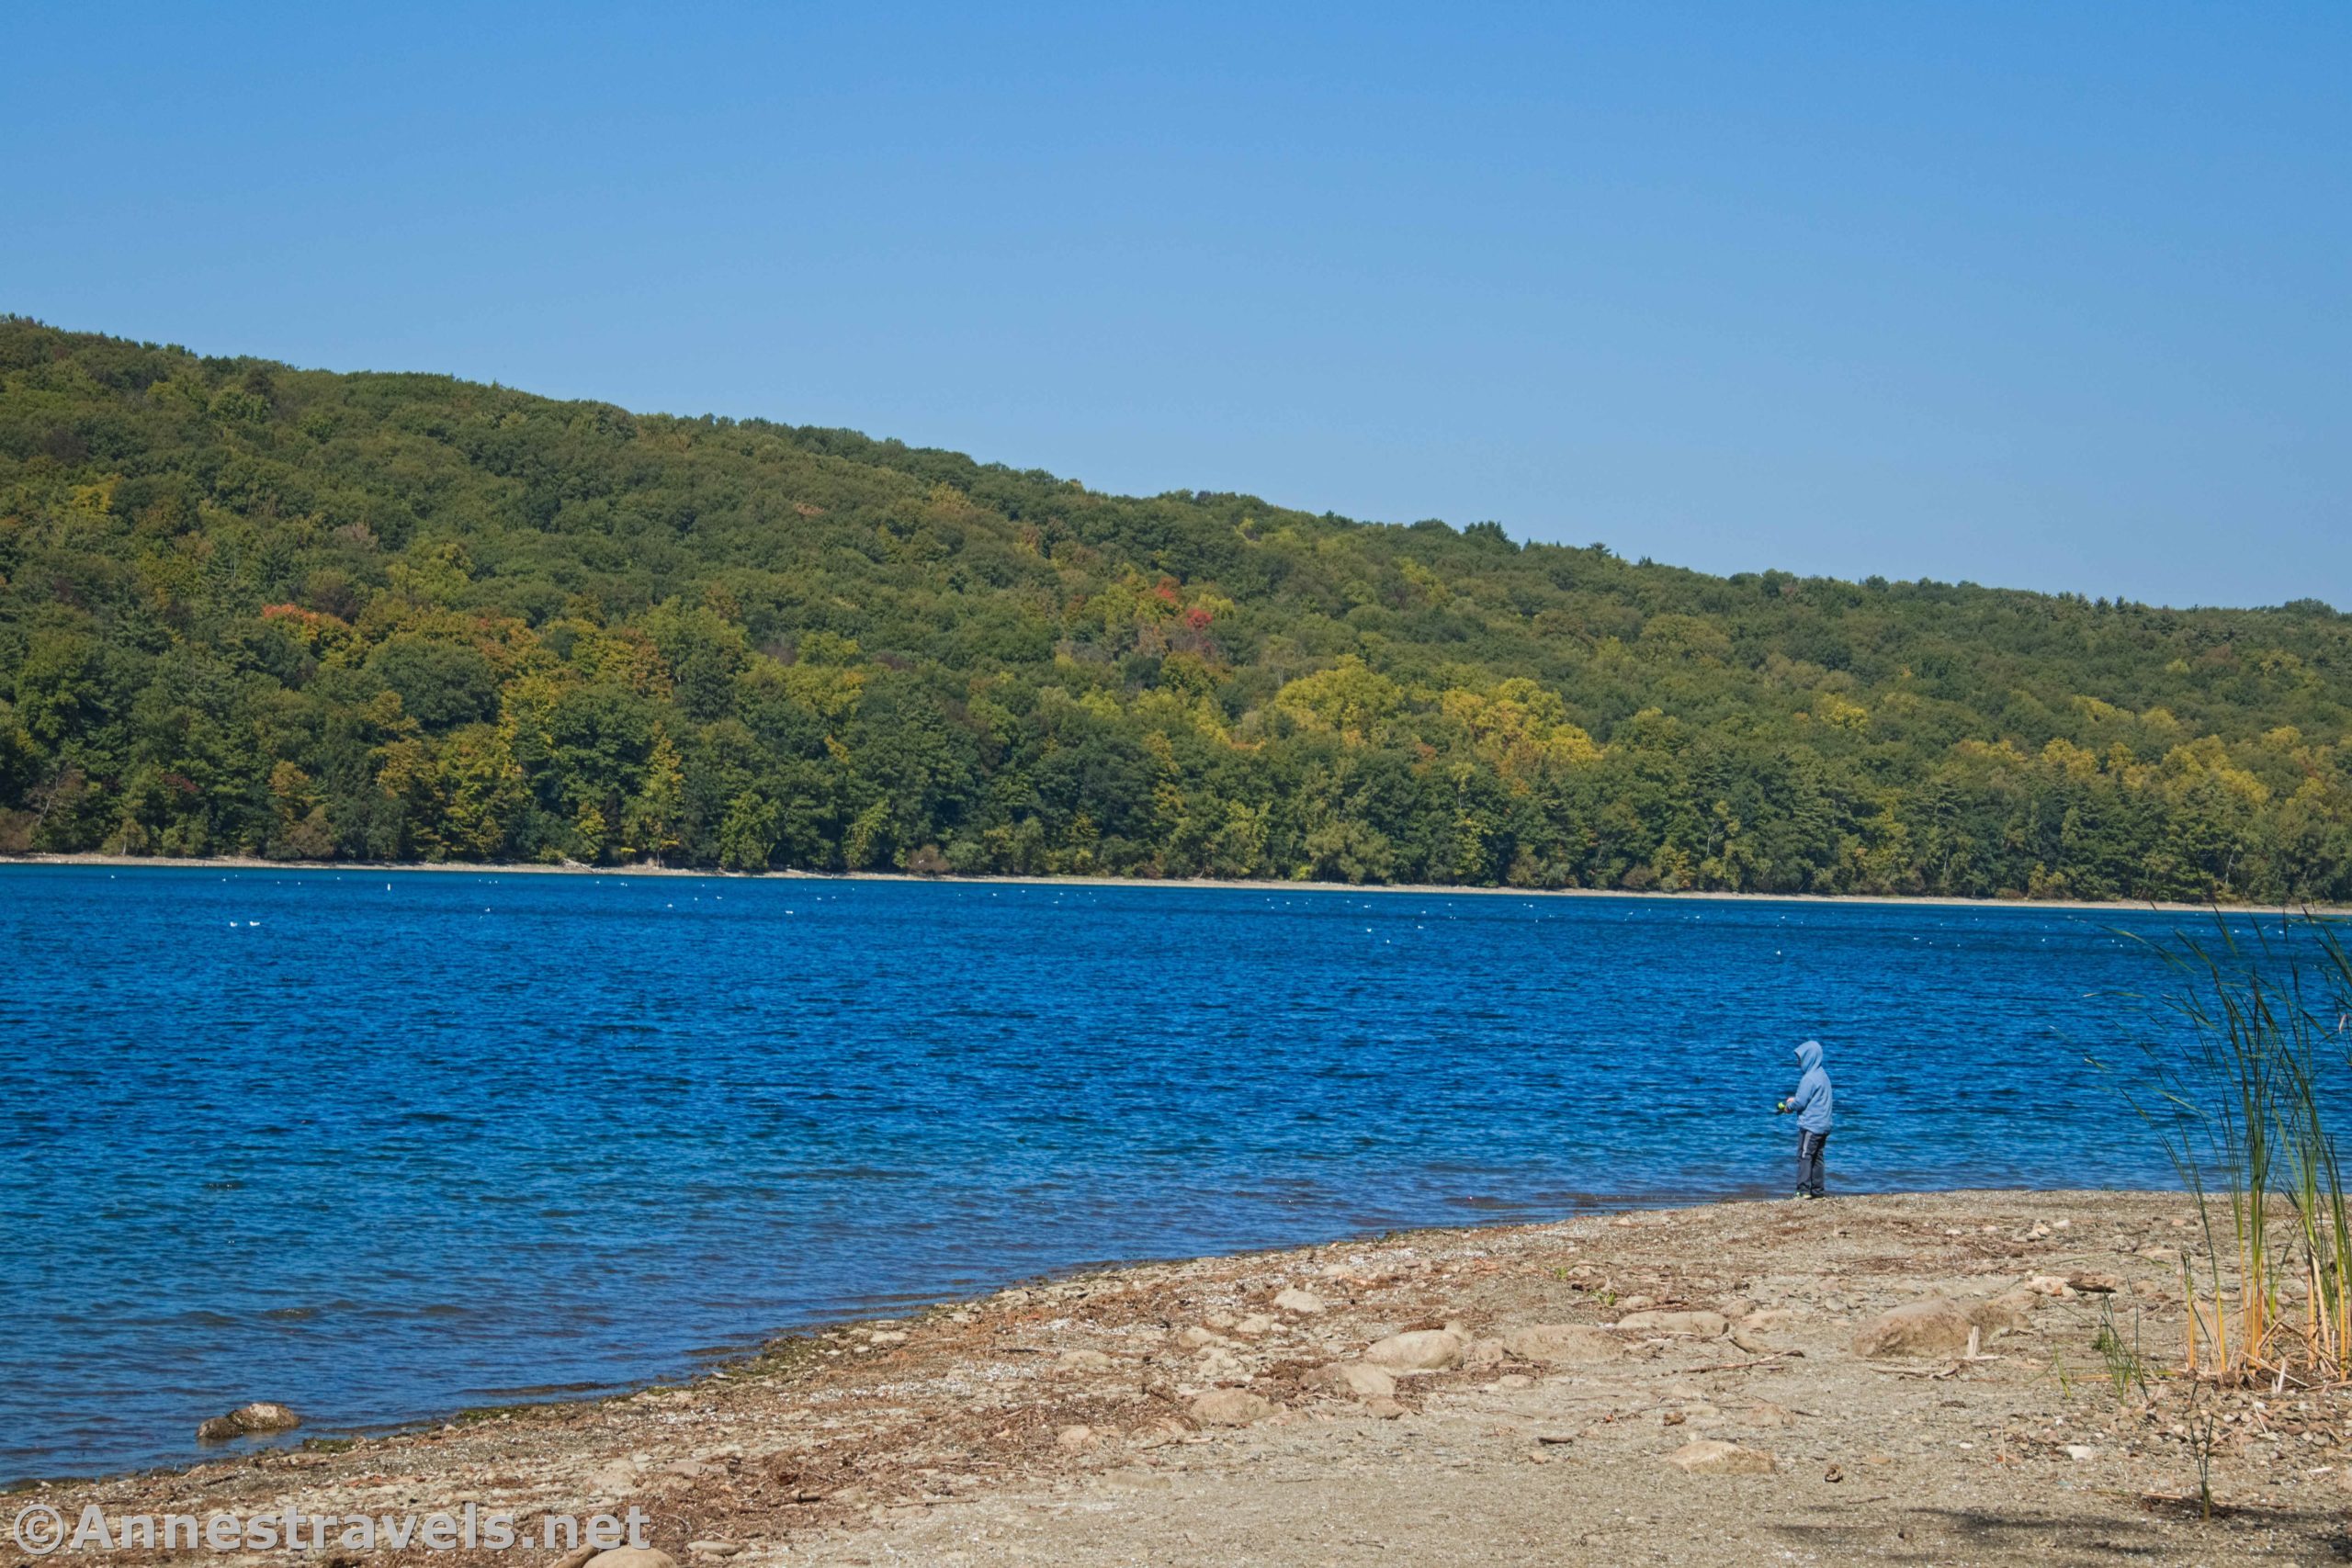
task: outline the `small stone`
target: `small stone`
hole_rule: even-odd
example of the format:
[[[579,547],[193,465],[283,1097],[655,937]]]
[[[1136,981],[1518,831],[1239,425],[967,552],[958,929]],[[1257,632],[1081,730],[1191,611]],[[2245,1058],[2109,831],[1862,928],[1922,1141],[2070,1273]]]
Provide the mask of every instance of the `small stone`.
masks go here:
[[[1331,1363],[1314,1369],[1305,1380],[1308,1386],[1345,1396],[1366,1400],[1393,1396],[1396,1391],[1396,1380],[1390,1372],[1380,1367],[1359,1361]]]
[[[665,1551],[650,1548],[621,1547],[602,1551],[588,1559],[586,1568],[677,1568],[676,1560]]]
[[[582,1568],[589,1560],[598,1554],[601,1549],[592,1546],[575,1548],[555,1560],[548,1568]]]
[[[2124,1284],[2120,1277],[2112,1273],[2083,1271],[2070,1275],[2067,1280],[2072,1289],[2079,1292],[2106,1294],[2119,1292]]]
[[[2039,1298],[2032,1292],[2020,1288],[2006,1292],[1988,1300],[1962,1303],[1972,1325],[1980,1330],[1982,1340],[1988,1341],[2003,1334],[2025,1331],[2030,1327],[2030,1312],[2039,1303]]]
[[[295,1428],[300,1425],[300,1417],[285,1404],[270,1402],[254,1402],[201,1423],[196,1434],[199,1440],[213,1441],[250,1435],[273,1433]]]
[[[1176,1337],[1177,1343],[1184,1348],[1197,1348],[1216,1347],[1229,1347],[1235,1343],[1232,1339],[1207,1327],[1194,1325],[1180,1330]]]
[[[1667,1461],[1691,1474],[1755,1475],[1770,1473],[1776,1469],[1773,1458],[1769,1452],[1715,1439],[1702,1439],[1688,1444],[1666,1457]]]
[[[1792,1427],[1796,1420],[1795,1416],[1786,1408],[1775,1403],[1758,1402],[1748,1408],[1745,1414],[1747,1423],[1757,1426],[1778,1428]]]
[[[1263,1397],[1241,1389],[1220,1388],[1207,1392],[1191,1402],[1190,1412],[1193,1418],[1204,1426],[1238,1427],[1251,1425],[1273,1414],[1275,1406]]]
[[[1723,1314],[1711,1311],[1642,1311],[1622,1315],[1615,1325],[1620,1331],[1685,1335],[1706,1338],[1718,1337],[1725,1332],[1728,1325]]]
[[[1931,1298],[1897,1307],[1864,1322],[1851,1341],[1855,1354],[1868,1358],[1932,1358],[1962,1354],[1969,1343],[1971,1327],[1966,1312],[1957,1302],[1945,1298]]]
[[[2039,1275],[2028,1280],[2022,1288],[2035,1294],[2052,1297],[2064,1297],[2074,1293],[2068,1280],[2055,1276]]]
[[[1095,1434],[1091,1427],[1082,1424],[1073,1424],[1059,1428],[1056,1435],[1057,1447],[1069,1450],[1082,1450],[1091,1445],[1095,1439]]]
[[[1631,1312],[1649,1309],[1657,1305],[1655,1298],[1645,1294],[1634,1294],[1622,1299],[1617,1304],[1622,1311]]]
[[[1458,1364],[1467,1348],[1466,1337],[1450,1329],[1409,1331],[1390,1336],[1374,1343],[1364,1351],[1363,1359],[1395,1371],[1444,1371]]]
[[[1244,1317],[1233,1325],[1232,1333],[1247,1337],[1259,1337],[1273,1330],[1277,1325],[1276,1320],[1264,1314],[1254,1314]]]
[[[1320,1297],[1307,1291],[1292,1286],[1277,1293],[1272,1303],[1278,1310],[1299,1315],[1314,1315],[1326,1312],[1326,1304]]]
[[[1377,1397],[1364,1401],[1363,1408],[1367,1414],[1385,1420],[1393,1420],[1400,1418],[1408,1413],[1407,1407],[1396,1399]]]
[[[910,1336],[905,1330],[884,1330],[871,1333],[868,1337],[869,1343],[878,1347],[897,1346],[906,1343]]]
[[[1069,1348],[1063,1351],[1058,1359],[1060,1365],[1068,1371],[1091,1372],[1113,1371],[1116,1364],[1115,1359],[1104,1352],[1090,1348]]]
[[[1196,1361],[1199,1376],[1208,1382],[1218,1382],[1245,1380],[1250,1371],[1238,1359],[1222,1348],[1213,1348],[1201,1353]]]
[[[1522,1326],[1505,1335],[1499,1343],[1510,1355],[1523,1360],[1559,1365],[1591,1365],[1627,1359],[1631,1354],[1624,1343],[1602,1329],[1584,1325],[1554,1324]]]
[[[1504,1375],[1497,1379],[1494,1387],[1502,1390],[1518,1390],[1532,1386],[1533,1379],[1522,1374],[1512,1373]]]
[[[639,1474],[637,1467],[628,1460],[621,1459],[609,1461],[591,1472],[587,1478],[589,1488],[597,1494],[608,1495],[624,1495],[635,1487]]]
[[[2098,1450],[2091,1446],[2080,1444],[2071,1444],[2065,1446],[2064,1450],[2069,1459],[2075,1461],[2086,1461],[2097,1457]]]
[[[1981,1342],[2027,1326],[2026,1304],[2035,1298],[2021,1292],[1973,1303],[1939,1297],[1907,1303],[1864,1322],[1851,1342],[1855,1355],[1878,1359],[1931,1359],[1966,1354],[1973,1332]]]
[[[686,1547],[690,1554],[707,1557],[726,1558],[740,1554],[744,1549],[741,1543],[724,1540],[709,1539],[690,1541]]]

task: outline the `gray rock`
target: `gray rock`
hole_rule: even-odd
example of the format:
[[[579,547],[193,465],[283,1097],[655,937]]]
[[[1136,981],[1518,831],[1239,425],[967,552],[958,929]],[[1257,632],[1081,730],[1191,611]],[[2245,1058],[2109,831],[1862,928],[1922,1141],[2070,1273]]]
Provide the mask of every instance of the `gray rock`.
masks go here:
[[[676,1560],[665,1551],[651,1548],[622,1547],[601,1551],[588,1560],[586,1568],[677,1568]]]
[[[1322,1314],[1326,1309],[1326,1304],[1321,1298],[1310,1292],[1292,1286],[1278,1292],[1272,1303],[1279,1310],[1300,1315],[1313,1315]]]
[[[1506,1334],[1499,1342],[1510,1354],[1521,1359],[1554,1365],[1592,1365],[1624,1360],[1632,1354],[1623,1343],[1604,1330],[1583,1325],[1551,1324],[1524,1326]]]
[[[1715,1439],[1702,1439],[1690,1443],[1666,1457],[1668,1462],[1691,1474],[1757,1475],[1772,1473],[1776,1468],[1773,1456],[1767,1451]]]
[[[2032,1292],[2018,1288],[1984,1301],[1962,1303],[1973,1325],[1980,1330],[1982,1339],[1988,1342],[1998,1335],[2025,1331],[2030,1327],[2030,1313],[2041,1301]]]
[[[1618,1320],[1616,1327],[1622,1331],[1686,1335],[1713,1339],[1724,1334],[1727,1326],[1726,1319],[1719,1313],[1704,1310],[1686,1311],[1644,1311],[1628,1314]]]
[[[1394,1397],[1396,1386],[1395,1377],[1380,1367],[1359,1361],[1329,1363],[1313,1370],[1304,1379],[1308,1386],[1326,1392],[1359,1399]]]
[[[1189,1410],[1194,1420],[1204,1426],[1238,1427],[1249,1426],[1272,1415],[1276,1407],[1263,1397],[1241,1389],[1220,1388],[1204,1393],[1192,1402]]]
[[[1395,1371],[1410,1371],[1448,1370],[1459,1364],[1468,1345],[1466,1337],[1451,1329],[1416,1330],[1392,1335],[1372,1345],[1363,1354],[1363,1360]]]
[[[197,1431],[198,1440],[221,1440],[250,1435],[272,1433],[293,1429],[300,1425],[300,1417],[284,1404],[271,1402],[255,1402],[201,1423]]]
[[[1874,1359],[1934,1359],[1961,1355],[1966,1350],[1973,1325],[1966,1307],[1955,1300],[1939,1297],[1910,1303],[1881,1314],[1860,1325],[1851,1343],[1855,1355]]]
[[[2005,1334],[2022,1331],[2030,1326],[2029,1311],[2039,1298],[2021,1288],[1990,1299],[1966,1300],[1938,1296],[1908,1303],[1867,1320],[1859,1328],[1851,1344],[1856,1355],[1882,1359],[1935,1359],[1966,1354],[1973,1332],[1981,1345]]]

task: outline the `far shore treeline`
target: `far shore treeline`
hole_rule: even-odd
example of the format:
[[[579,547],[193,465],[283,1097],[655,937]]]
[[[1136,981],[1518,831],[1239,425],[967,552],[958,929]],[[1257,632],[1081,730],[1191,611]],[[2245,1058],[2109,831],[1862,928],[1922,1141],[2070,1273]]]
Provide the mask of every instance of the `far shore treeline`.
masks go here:
[[[640,414],[424,375],[328,374],[0,321],[0,850],[320,859],[641,862],[692,865],[2112,898],[2352,900],[2352,620],[2312,600],[2267,610],[2183,610],[1939,583],[1704,575],[1578,547],[1513,544],[1497,525],[1366,525],[1205,491],[1137,498],[837,430]],[[2256,517],[2213,550],[2259,542]]]

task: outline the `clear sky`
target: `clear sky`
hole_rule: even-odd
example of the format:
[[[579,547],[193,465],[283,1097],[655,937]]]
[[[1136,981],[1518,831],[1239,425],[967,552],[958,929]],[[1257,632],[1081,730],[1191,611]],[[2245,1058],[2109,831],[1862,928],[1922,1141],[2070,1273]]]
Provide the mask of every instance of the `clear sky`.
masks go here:
[[[2276,603],[2310,594],[2352,609],[2352,4],[1390,6],[450,6],[28,5],[11,7],[0,121],[0,307],[67,326],[337,368],[428,369],[649,409],[844,425],[1139,492],[1204,487],[1386,521],[1440,516],[1697,567],[1955,579],[2177,603]]]

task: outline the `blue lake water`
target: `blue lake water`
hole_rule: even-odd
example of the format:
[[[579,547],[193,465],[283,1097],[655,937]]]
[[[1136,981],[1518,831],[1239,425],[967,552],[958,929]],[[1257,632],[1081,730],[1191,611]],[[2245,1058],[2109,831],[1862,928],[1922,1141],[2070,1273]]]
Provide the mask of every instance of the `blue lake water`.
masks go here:
[[[313,1432],[369,1428],[484,1404],[649,1382],[795,1325],[923,1303],[1073,1265],[1298,1242],[1397,1226],[1555,1216],[1587,1205],[1784,1191],[1794,1131],[1769,1109],[1793,1083],[1792,1043],[1817,1035],[1838,1086],[1832,1188],[2172,1185],[2172,1168],[2085,1053],[2120,1051],[2135,1021],[2109,993],[2161,984],[2120,925],[2156,937],[2194,916],[1773,902],[445,873],[132,870],[9,866],[0,881],[0,1478],[114,1470],[190,1459],[197,1421],[255,1397],[294,1404]]]

